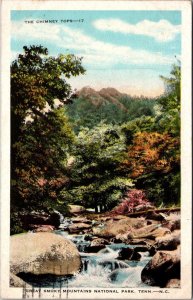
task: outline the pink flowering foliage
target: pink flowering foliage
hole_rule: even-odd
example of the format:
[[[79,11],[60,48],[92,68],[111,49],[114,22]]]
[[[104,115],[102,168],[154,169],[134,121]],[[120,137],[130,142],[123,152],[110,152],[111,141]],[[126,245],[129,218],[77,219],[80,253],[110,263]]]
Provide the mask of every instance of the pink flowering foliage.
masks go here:
[[[146,208],[152,207],[151,206],[151,204],[146,197],[145,192],[141,190],[135,189],[134,189],[127,191],[127,192],[121,203],[113,210],[113,213],[118,214],[124,214],[131,213],[136,211],[135,208],[140,206]]]

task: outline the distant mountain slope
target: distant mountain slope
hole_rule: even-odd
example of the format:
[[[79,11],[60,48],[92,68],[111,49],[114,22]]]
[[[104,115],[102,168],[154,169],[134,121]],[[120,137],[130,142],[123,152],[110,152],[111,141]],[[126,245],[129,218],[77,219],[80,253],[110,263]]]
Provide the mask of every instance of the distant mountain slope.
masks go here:
[[[112,103],[116,105],[121,109],[126,110],[125,106],[120,102],[120,99],[128,95],[121,93],[114,88],[109,88],[111,87],[101,89],[100,91],[96,91],[92,88],[88,86],[85,86],[87,87],[83,87],[79,92],[78,90],[78,95],[80,98],[84,98],[88,100],[90,100],[93,105],[98,106],[105,104]]]
[[[114,88],[108,87],[109,88],[104,88],[99,91],[97,91],[87,85],[77,92],[78,99],[74,100],[73,104],[67,105],[67,111],[70,120],[73,124],[75,130],[79,131],[80,127],[85,127],[92,128],[102,121],[107,122],[105,123],[120,124],[129,121],[142,116],[150,116],[154,115],[154,107],[156,100],[151,98],[151,99],[140,97],[133,97],[118,91]]]

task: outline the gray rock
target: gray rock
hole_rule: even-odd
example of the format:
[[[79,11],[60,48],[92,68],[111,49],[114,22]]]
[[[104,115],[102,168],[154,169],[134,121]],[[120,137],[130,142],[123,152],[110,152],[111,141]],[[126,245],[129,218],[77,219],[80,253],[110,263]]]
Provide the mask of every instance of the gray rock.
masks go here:
[[[165,216],[164,215],[160,213],[156,213],[155,211],[149,211],[148,213],[147,211],[146,218],[146,219],[160,221],[164,221],[165,220]]]
[[[43,232],[37,233],[25,233],[11,236],[10,247],[10,271],[15,275],[22,273],[31,273],[35,275],[49,274],[58,275],[71,275],[79,271],[81,266],[81,261],[79,253],[75,245],[70,241],[59,235],[53,233]]]
[[[142,271],[141,276],[142,282],[149,285],[153,286],[166,287],[167,283],[170,279],[175,278],[180,279],[180,252],[179,247],[177,250],[171,251],[158,251],[149,262]]]
[[[75,217],[77,218],[71,218],[72,223],[79,223],[92,224],[92,221],[85,218],[79,217]]]
[[[77,205],[69,205],[69,209],[70,213],[75,214],[80,214],[86,211],[86,210],[83,206]]]
[[[120,250],[118,254],[118,259],[125,260],[130,260],[139,261],[141,257],[141,255],[136,251],[134,250],[136,249],[127,248],[124,248],[120,249]]]
[[[116,269],[123,269],[128,268],[128,264],[124,262],[116,260],[117,259],[105,259],[107,260],[102,260],[97,263],[102,266],[103,266],[103,267],[111,270],[112,271]]]
[[[157,250],[173,250],[177,249],[177,247],[180,243],[180,230],[176,230],[171,233],[172,234],[167,234],[164,236],[156,238],[156,241],[155,246]]]
[[[92,225],[84,223],[76,223],[71,225],[70,225],[68,229],[70,233],[76,233],[80,232],[79,233],[85,230],[87,230],[91,228],[92,226]]]
[[[93,252],[95,253],[99,251],[104,248],[106,247],[104,246],[111,244],[108,241],[102,238],[95,238],[97,239],[93,239],[90,245],[90,247],[89,245],[86,249],[86,252]]]
[[[111,219],[105,222],[102,227],[96,226],[98,227],[93,227],[93,231],[94,235],[105,238],[111,238],[115,237],[120,234],[128,234],[132,229],[136,230],[145,226],[146,225],[146,221],[144,219],[140,218],[133,218],[125,217],[120,219],[119,218],[116,222],[114,219]]]
[[[155,207],[150,204],[145,204],[147,205],[143,204],[141,204],[134,207],[134,212],[136,212],[145,211],[150,209],[154,209]]]
[[[181,219],[180,215],[173,214],[169,215],[166,219],[166,225],[163,225],[168,228],[172,231],[176,230],[180,230],[181,226]]]

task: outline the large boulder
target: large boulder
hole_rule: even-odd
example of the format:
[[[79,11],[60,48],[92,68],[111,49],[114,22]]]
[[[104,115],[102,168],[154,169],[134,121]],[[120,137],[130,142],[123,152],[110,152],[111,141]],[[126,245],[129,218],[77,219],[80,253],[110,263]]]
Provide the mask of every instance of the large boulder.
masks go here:
[[[76,214],[74,215],[79,214],[80,214],[86,211],[86,210],[83,206],[77,205],[69,205],[69,212],[72,214]]]
[[[107,221],[103,224],[99,226],[93,228],[93,231],[94,235],[105,238],[111,238],[115,237],[119,234],[124,234],[130,232],[132,229],[133,228],[135,229],[140,228],[146,225],[146,221],[142,218],[133,218],[125,217],[116,221],[116,220],[111,219]]]
[[[43,232],[37,233],[25,233],[11,236],[10,247],[10,270],[14,275],[18,275],[21,273],[30,273],[36,275],[48,274],[59,275],[71,275],[79,271],[81,267],[81,261],[79,253],[75,245],[70,241],[59,235],[53,233]]]
[[[55,212],[49,213],[42,210],[38,210],[40,211],[32,211],[29,213],[21,213],[20,216],[22,224],[22,227],[26,230],[33,230],[35,225],[38,225],[39,227],[42,225],[50,225],[55,227],[58,228],[60,224],[60,214],[57,212]]]
[[[92,224],[92,220],[87,220],[89,219],[85,218],[79,216],[77,217],[71,218],[71,220],[73,224],[76,223],[81,223]]]
[[[135,249],[127,248],[124,248],[120,249],[120,250],[118,254],[118,257],[117,258],[121,260],[130,260],[139,261],[141,257],[141,256]]]
[[[141,204],[134,207],[134,212],[139,212],[148,210],[156,208],[152,205],[150,204]]]
[[[163,236],[171,232],[170,231],[168,228],[164,228],[159,224],[151,224],[153,225],[149,225],[142,227],[144,228],[137,229],[133,229],[129,232],[128,233],[128,239],[138,239],[143,238],[154,239],[154,241],[156,237]]]
[[[82,231],[86,231],[92,227],[92,225],[84,223],[77,223],[70,225],[68,228],[68,229],[71,234],[76,233],[78,233]]]
[[[127,263],[120,261],[119,261],[116,259],[106,259],[98,261],[98,265],[99,265],[105,268],[106,269],[108,269],[112,271],[116,269],[124,269],[129,267]]]
[[[91,246],[86,247],[86,252],[91,252],[95,253],[99,251],[104,248],[106,247],[104,246],[111,244],[108,241],[102,238],[95,238],[97,239],[93,239],[90,245]]]
[[[177,250],[171,251],[158,251],[144,268],[142,271],[141,276],[142,282],[149,285],[153,286],[166,287],[167,283],[170,279],[180,279],[180,252],[179,247]]]
[[[161,237],[157,237],[155,241],[156,241],[155,246],[157,250],[173,250],[177,249],[177,248],[180,243],[180,230],[175,230],[170,234],[166,234],[166,235]]]
[[[27,230],[30,230],[33,225],[36,225],[49,224],[48,221],[50,217],[49,213],[46,212],[41,210],[42,211],[32,211],[29,213],[21,213],[20,216],[22,224],[22,227]]]
[[[181,224],[181,219],[180,215],[175,214],[171,214],[166,218],[166,222],[164,226],[168,228],[172,231],[176,230],[180,230]]]
[[[157,213],[154,211],[148,211],[146,215],[146,219],[160,221],[164,221],[166,219],[164,215],[161,213]]]

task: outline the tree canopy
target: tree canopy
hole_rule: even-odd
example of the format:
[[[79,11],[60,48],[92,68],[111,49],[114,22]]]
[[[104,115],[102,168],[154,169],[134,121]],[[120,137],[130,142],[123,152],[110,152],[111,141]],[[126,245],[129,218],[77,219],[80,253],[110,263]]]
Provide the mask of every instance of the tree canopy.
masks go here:
[[[12,168],[11,181],[11,210],[16,211],[23,209],[31,209],[39,207],[48,207],[53,205],[57,206],[58,200],[60,200],[60,191],[68,181],[65,169],[65,162],[70,145],[73,139],[73,133],[64,112],[63,106],[75,98],[75,94],[66,80],[72,76],[77,76],[84,73],[85,71],[81,64],[81,59],[69,54],[56,57],[49,56],[47,49],[41,46],[24,46],[24,53],[19,55],[17,59],[11,63],[11,164]]]
[[[49,56],[47,49],[41,46],[25,46],[24,51],[11,65],[11,211],[11,228],[13,233],[21,231],[18,215],[24,211],[42,209],[46,210],[57,209],[63,213],[67,210],[68,204],[79,204],[97,209],[98,205],[105,210],[110,210],[123,201],[130,208],[135,198],[127,195],[141,195],[140,201],[153,202],[155,206],[179,204],[180,200],[180,89],[181,74],[180,63],[173,65],[170,78],[160,77],[164,80],[166,89],[164,94],[156,99],[124,97],[111,103],[104,102],[97,110],[84,98],[76,100],[77,96],[67,81],[72,76],[77,76],[85,73],[82,63],[82,59],[70,54],[65,55],[61,54],[56,57]],[[119,106],[122,110],[115,105],[119,101]]]
[[[178,63],[173,65],[172,68],[170,75],[171,75],[169,78],[162,76],[161,77],[165,84],[165,92],[158,100],[158,102],[160,106],[162,114],[158,117],[158,123],[159,127],[166,131],[170,132],[173,135],[180,136],[180,118],[181,96],[181,65],[179,61],[178,62]]]
[[[70,175],[72,182],[68,192],[68,196],[70,200],[88,207],[95,207],[96,211],[98,206],[104,206],[106,210],[112,208],[117,202],[122,194],[123,191],[132,186],[132,182],[128,177],[126,171],[120,169],[120,163],[123,161],[125,153],[125,138],[120,129],[119,126],[113,125],[107,125],[102,123],[90,130],[87,128],[82,129],[76,138],[73,154],[74,156],[74,160]]]
[[[129,169],[131,178],[135,178],[135,183],[137,188],[146,190],[146,193],[150,200],[157,204],[164,203],[165,205],[178,204],[180,203],[180,106],[181,96],[180,92],[181,78],[181,71],[180,62],[172,66],[170,78],[168,78],[161,76],[165,84],[165,93],[157,99],[157,103],[155,107],[155,116],[149,117],[142,116],[142,117],[135,119],[122,125],[122,129],[127,136],[128,154],[125,164]]]

